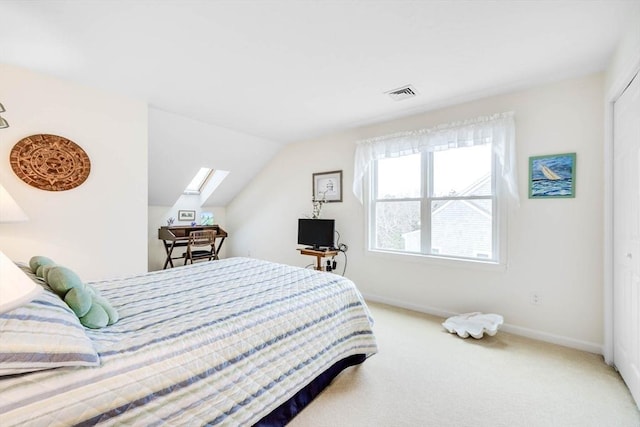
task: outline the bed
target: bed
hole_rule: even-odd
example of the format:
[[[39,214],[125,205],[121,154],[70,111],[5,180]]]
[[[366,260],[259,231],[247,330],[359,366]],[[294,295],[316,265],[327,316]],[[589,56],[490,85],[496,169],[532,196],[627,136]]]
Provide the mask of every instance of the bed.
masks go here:
[[[119,322],[101,329],[88,329],[73,323],[73,313],[44,283],[45,291],[28,304],[0,316],[0,422],[1,426],[82,425],[284,425],[329,384],[344,368],[361,363],[377,351],[370,313],[354,283],[339,275],[248,258],[231,258],[133,276],[89,283],[119,312]],[[3,333],[17,333],[28,321],[47,337],[27,340],[43,342],[67,328],[77,335],[73,344],[82,348],[54,357],[60,366],[45,366],[36,372],[2,371],[3,361],[10,364],[12,356],[2,352]],[[41,282],[24,264],[19,266],[36,281]]]

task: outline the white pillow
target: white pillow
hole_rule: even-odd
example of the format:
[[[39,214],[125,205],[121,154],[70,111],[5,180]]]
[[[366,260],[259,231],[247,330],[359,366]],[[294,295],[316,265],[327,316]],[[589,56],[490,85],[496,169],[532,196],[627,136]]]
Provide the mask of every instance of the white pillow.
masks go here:
[[[57,295],[46,287],[33,301],[0,315],[0,376],[10,375],[68,366],[99,366],[100,361],[91,341],[74,312]],[[25,266],[19,267],[30,277],[37,282],[35,275]]]

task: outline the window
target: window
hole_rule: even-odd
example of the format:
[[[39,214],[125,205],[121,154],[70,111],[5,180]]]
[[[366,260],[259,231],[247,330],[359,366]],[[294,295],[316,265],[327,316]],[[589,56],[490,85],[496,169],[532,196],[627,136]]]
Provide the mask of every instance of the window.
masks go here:
[[[495,162],[490,143],[439,151],[429,151],[393,158],[385,158],[375,161],[372,173],[370,208],[370,230],[369,249],[378,250],[465,259],[499,262],[498,244],[498,219],[497,210],[498,202],[494,169]]]
[[[213,170],[202,166],[191,181],[186,188],[183,194],[192,195],[196,195],[200,194],[204,186],[209,178],[212,174]]]
[[[501,264],[505,263],[506,209],[508,199],[516,208],[519,203],[516,164],[515,123],[513,111],[416,130],[405,131],[358,141],[355,154],[353,192],[360,201],[364,202],[364,181],[369,182],[367,199],[368,250],[375,251]]]

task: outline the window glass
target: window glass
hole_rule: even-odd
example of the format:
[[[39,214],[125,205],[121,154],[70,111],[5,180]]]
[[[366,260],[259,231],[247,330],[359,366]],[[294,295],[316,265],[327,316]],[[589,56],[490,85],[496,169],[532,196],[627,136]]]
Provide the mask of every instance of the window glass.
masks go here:
[[[376,227],[374,232],[375,236],[376,247],[380,249],[416,252],[420,251],[420,201],[389,201],[376,203],[375,220]]]
[[[433,152],[433,197],[481,195],[491,195],[491,184],[492,156],[490,143],[481,145]]]
[[[449,200],[444,203],[432,201],[431,220],[431,246],[438,249],[437,254],[471,258],[491,258],[493,237],[493,226],[492,203],[490,199],[477,199],[473,200]]]
[[[404,156],[396,158],[382,159],[377,162],[378,176],[376,190],[376,198],[380,199],[403,198],[412,198],[420,196],[421,176],[421,154],[413,154],[415,155]]]
[[[213,169],[203,167],[199,169],[199,170],[191,181],[186,188],[184,192],[186,194],[199,194],[204,184],[211,174]]]

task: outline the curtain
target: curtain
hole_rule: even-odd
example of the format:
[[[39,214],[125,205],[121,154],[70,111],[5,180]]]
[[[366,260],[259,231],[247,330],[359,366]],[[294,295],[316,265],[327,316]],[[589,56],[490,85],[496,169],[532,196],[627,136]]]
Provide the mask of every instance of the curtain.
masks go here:
[[[499,175],[505,184],[510,197],[518,206],[519,198],[517,183],[515,141],[514,112],[506,112],[483,117],[440,125],[430,128],[410,131],[406,131],[359,141],[357,142],[354,165],[354,171],[353,192],[362,204],[363,198],[363,181],[365,174],[374,160],[397,157],[428,151],[435,151],[491,143],[493,152],[497,155],[499,166]]]

